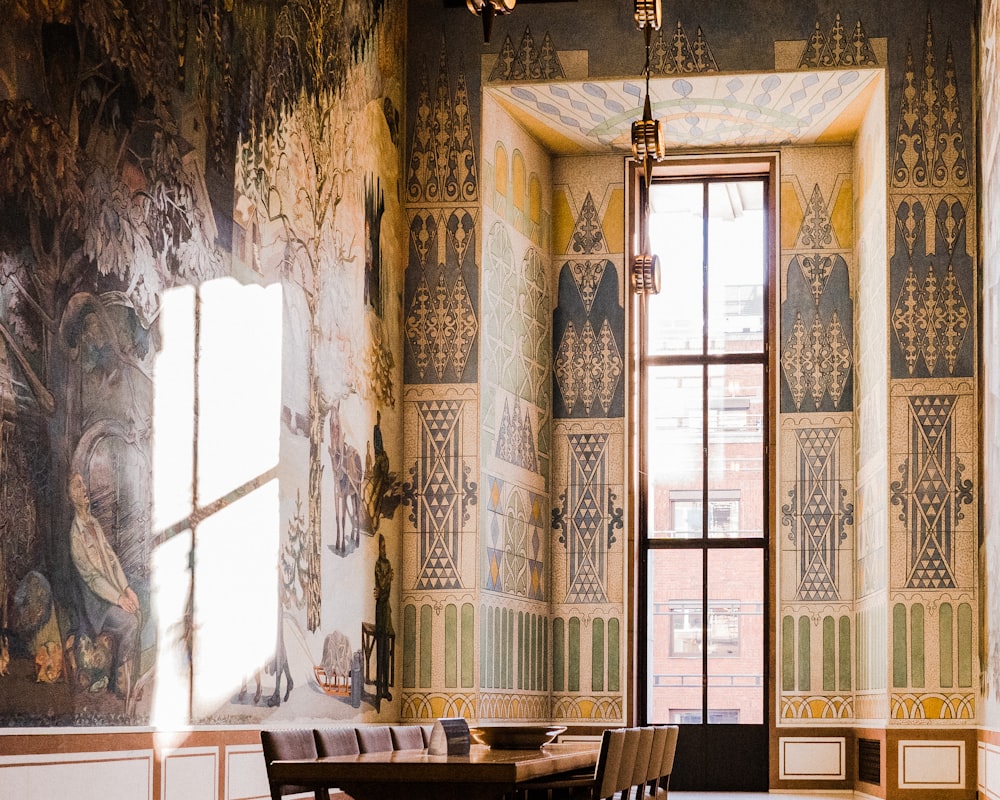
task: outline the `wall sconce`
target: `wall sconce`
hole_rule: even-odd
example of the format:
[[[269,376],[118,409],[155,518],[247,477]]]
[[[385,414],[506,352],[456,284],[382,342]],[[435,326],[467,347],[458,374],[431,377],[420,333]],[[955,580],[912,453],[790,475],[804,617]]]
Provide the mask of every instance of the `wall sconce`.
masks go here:
[[[515,8],[516,0],[467,0],[467,7],[474,14],[483,18],[484,43],[489,43],[492,29],[493,18],[498,14],[505,15],[510,13]]]
[[[657,255],[637,254],[633,259],[631,273],[633,291],[638,295],[656,294],[660,293],[660,263]]]

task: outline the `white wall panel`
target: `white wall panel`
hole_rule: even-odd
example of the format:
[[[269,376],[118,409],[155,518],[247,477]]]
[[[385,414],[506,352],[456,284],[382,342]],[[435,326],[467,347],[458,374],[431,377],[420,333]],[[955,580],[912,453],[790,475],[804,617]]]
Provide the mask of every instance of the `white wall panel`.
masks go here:
[[[153,750],[12,756],[0,757],[0,800],[71,797],[75,800],[152,800]]]
[[[258,744],[226,747],[226,769],[225,796],[226,800],[269,800],[270,796],[262,750]]]
[[[846,769],[845,765],[846,741],[844,737],[779,737],[779,777],[783,780],[844,780]]]
[[[162,800],[218,800],[218,776],[219,760],[218,749],[213,747],[185,748],[163,751],[162,756]]]
[[[965,787],[965,741],[950,741],[900,740],[898,744],[899,748],[899,789],[961,789]]]

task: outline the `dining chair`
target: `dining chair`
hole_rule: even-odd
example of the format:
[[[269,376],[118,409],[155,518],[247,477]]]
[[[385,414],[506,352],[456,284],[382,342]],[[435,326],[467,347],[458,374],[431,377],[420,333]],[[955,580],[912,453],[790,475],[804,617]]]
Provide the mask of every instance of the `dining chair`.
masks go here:
[[[521,795],[529,800],[567,795],[588,800],[607,800],[614,797],[623,771],[621,767],[627,729],[607,729],[603,732],[601,746],[595,769],[590,773],[582,775],[554,776],[528,781],[523,784]]]
[[[319,757],[324,757],[359,754],[360,750],[356,733],[354,727],[343,726],[318,729],[313,730],[317,753]]]
[[[395,725],[390,727],[391,740],[394,750],[421,750],[425,748],[423,733],[419,725]]]
[[[367,753],[391,751],[394,749],[389,726],[384,725],[376,726],[358,726],[356,730],[357,740],[361,753]]]
[[[667,735],[660,763],[659,774],[654,782],[651,794],[657,800],[667,800],[669,788],[669,782],[675,757],[679,730],[679,725],[666,726]]]
[[[636,800],[642,800],[645,791],[646,779],[650,769],[650,762],[654,736],[654,728],[650,726],[639,727],[638,742],[632,772],[628,786],[622,789],[622,800],[629,800],[634,788]]]
[[[424,748],[428,747],[430,742],[431,736],[433,729],[433,724],[429,725],[420,725],[423,741]]]
[[[627,800],[632,786],[632,780],[638,755],[641,733],[641,729],[637,727],[625,728],[622,754],[619,771],[614,790],[616,800]]]
[[[261,730],[260,735],[271,798],[275,800],[280,800],[284,795],[307,793],[312,793],[316,800],[329,800],[329,792],[325,789],[278,783],[272,779],[272,763],[277,760],[314,759],[318,756],[313,731],[308,729],[288,729],[286,730]]]
[[[656,724],[653,728],[654,733],[647,772],[644,784],[636,800],[641,800],[646,795],[655,792],[655,782],[659,778],[663,757],[663,752],[669,735],[667,726]]]

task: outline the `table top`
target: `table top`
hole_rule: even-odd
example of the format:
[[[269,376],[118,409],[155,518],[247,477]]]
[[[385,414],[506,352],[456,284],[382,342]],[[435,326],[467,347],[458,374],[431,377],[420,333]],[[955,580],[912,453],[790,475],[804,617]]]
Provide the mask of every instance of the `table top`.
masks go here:
[[[385,783],[491,783],[512,785],[523,781],[596,765],[600,749],[600,742],[574,742],[562,744],[551,744],[535,750],[495,750],[482,745],[472,745],[468,756],[429,755],[425,750],[401,750],[304,760],[274,761],[271,766],[273,781],[287,784],[341,786],[360,782]]]

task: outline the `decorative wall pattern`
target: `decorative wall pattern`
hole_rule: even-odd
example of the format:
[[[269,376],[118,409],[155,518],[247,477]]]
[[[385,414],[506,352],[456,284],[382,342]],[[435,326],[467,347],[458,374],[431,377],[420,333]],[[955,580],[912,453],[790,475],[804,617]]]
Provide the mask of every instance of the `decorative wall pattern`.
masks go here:
[[[426,66],[422,67],[407,174],[406,195],[410,213],[410,243],[405,288],[406,357],[404,361],[404,378],[407,383],[450,383],[475,381],[478,365],[474,355],[478,333],[479,269],[478,222],[479,178],[470,115],[468,90],[464,71],[459,71],[456,89],[452,92],[447,55],[443,43],[433,97]]]
[[[624,311],[619,300],[619,276],[615,263],[606,257],[607,249],[597,208],[589,192],[580,207],[570,245],[574,257],[563,262],[559,277],[558,305],[553,315],[553,333],[555,382],[554,413],[557,418],[622,416],[624,409]]]
[[[658,31],[650,46],[650,73],[659,75],[718,72],[719,68],[709,45],[699,25],[694,40],[690,41],[679,20],[670,34],[665,34],[663,27]]]
[[[853,720],[855,679],[853,665],[860,634],[852,622],[855,593],[855,546],[854,401],[855,386],[854,303],[855,185],[852,153],[848,148],[800,149],[782,152],[781,216],[781,263],[785,265],[782,287],[780,367],[781,457],[779,463],[781,530],[778,567],[782,617],[779,629],[781,674],[778,709],[784,721]]]
[[[849,35],[843,25],[839,10],[829,33],[824,33],[818,19],[815,24],[815,29],[808,41],[799,63],[799,69],[808,69],[822,67],[840,68],[878,65],[877,59],[859,18],[854,29]]]
[[[983,415],[980,445],[983,449],[983,486],[995,485],[1000,465],[1000,356],[1000,322],[997,317],[1000,306],[1000,229],[997,222],[1000,211],[1000,176],[997,171],[997,136],[985,136],[980,161],[982,172],[980,187],[983,219],[981,260],[982,266],[983,342],[981,384],[983,391]],[[978,655],[982,671],[982,693],[979,706],[980,724],[995,730],[1000,724],[1000,596],[996,579],[982,581],[980,600],[984,622]],[[984,131],[995,132],[999,124],[1000,76],[997,65],[998,50],[995,45],[1000,35],[1000,8],[995,0],[986,0],[982,5],[979,39],[979,84],[981,95],[980,122]],[[1000,567],[1000,504],[991,492],[986,492],[983,501],[981,564],[982,575],[996,576]]]
[[[900,479],[891,483],[891,503],[900,507],[899,518],[908,532],[906,588],[941,589],[956,587],[956,532],[965,516],[963,508],[973,502],[972,481],[963,474],[968,470],[961,458],[957,440],[955,407],[959,400],[957,395],[911,395],[907,400],[909,407],[909,454],[899,466]]]
[[[605,434],[572,434],[568,438],[570,457],[568,486],[557,498],[561,503],[552,509],[552,528],[561,532],[558,540],[566,546],[567,556],[568,587],[565,603],[602,603],[608,601],[608,552],[622,533],[624,511],[609,484],[609,437]]]
[[[461,589],[461,532],[467,529],[472,507],[478,502],[477,487],[470,464],[462,457],[461,416],[468,411],[460,400],[430,400],[414,402],[417,428],[418,456],[409,470],[411,479],[403,486],[403,503],[413,508],[408,519],[418,532],[416,589]]]
[[[551,36],[547,31],[539,48],[536,44],[529,27],[525,27],[524,33],[516,49],[508,33],[505,38],[489,77],[490,82],[498,81],[503,82],[534,80],[555,80],[565,78],[566,76]]]
[[[841,465],[842,447],[839,440],[850,428],[808,428],[794,432],[797,448],[796,483],[789,492],[789,502],[782,506],[782,523],[791,528],[789,537],[798,549],[798,580],[795,595],[797,600],[836,601],[841,599],[840,585],[845,576],[841,575],[840,546],[847,538],[847,526],[853,525],[854,504],[848,501],[849,493],[842,482],[842,476],[847,470]]]

